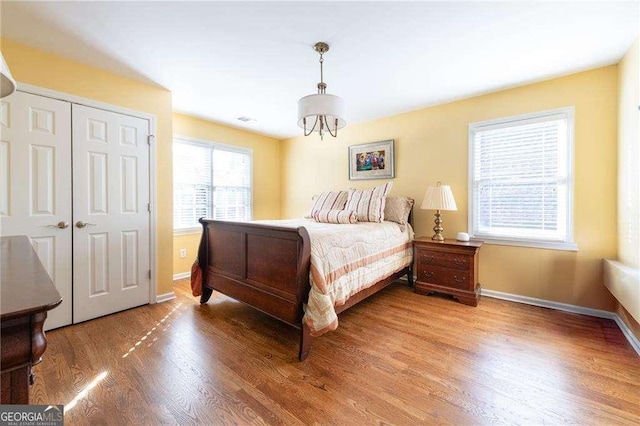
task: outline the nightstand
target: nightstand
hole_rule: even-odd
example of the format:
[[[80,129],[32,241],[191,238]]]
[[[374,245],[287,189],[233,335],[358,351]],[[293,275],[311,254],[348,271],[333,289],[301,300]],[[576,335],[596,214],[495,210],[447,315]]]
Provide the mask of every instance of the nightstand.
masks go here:
[[[430,237],[419,237],[414,240],[414,253],[416,260],[416,267],[417,279],[415,285],[415,292],[421,294],[428,294],[434,292],[449,294],[455,297],[461,303],[473,306],[477,306],[480,294],[480,285],[477,281],[478,275],[478,255],[482,242],[478,241],[461,242],[454,240],[446,240],[442,242],[433,241]]]

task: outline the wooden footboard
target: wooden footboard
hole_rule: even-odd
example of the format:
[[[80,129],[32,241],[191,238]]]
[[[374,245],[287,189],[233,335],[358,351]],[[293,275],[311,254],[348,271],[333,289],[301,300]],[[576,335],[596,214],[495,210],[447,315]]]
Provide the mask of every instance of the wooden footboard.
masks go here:
[[[201,303],[206,303],[214,290],[247,304],[300,330],[300,342],[299,359],[304,360],[308,354],[311,346],[311,338],[308,327],[302,324],[303,304],[307,302],[310,289],[309,279],[310,261],[310,242],[308,232],[304,227],[288,228],[253,223],[220,221],[204,219],[200,219],[203,231],[198,257],[203,274],[203,283]],[[412,280],[411,268],[407,268],[351,297],[346,305],[335,308],[340,312],[388,285],[396,279],[405,274]]]
[[[203,229],[203,243],[200,248],[199,258],[203,273],[203,293],[200,303],[206,303],[211,295],[211,290],[216,290],[235,299],[248,304],[294,327],[300,328],[303,315],[303,303],[307,301],[309,290],[310,247],[309,236],[305,228],[287,228],[248,223],[220,221],[200,219]]]

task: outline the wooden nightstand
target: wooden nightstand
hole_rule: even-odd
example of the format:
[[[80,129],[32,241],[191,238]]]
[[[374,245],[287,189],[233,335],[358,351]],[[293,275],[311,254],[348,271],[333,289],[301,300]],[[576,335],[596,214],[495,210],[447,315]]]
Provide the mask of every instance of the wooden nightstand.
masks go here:
[[[452,295],[462,303],[473,306],[477,306],[480,294],[480,285],[477,281],[478,273],[478,252],[483,242],[477,241],[461,242],[454,240],[446,240],[442,242],[433,241],[430,237],[419,237],[414,240],[414,254],[416,258],[416,266],[417,280],[415,284],[415,292],[421,294],[428,294],[432,292],[446,293]]]

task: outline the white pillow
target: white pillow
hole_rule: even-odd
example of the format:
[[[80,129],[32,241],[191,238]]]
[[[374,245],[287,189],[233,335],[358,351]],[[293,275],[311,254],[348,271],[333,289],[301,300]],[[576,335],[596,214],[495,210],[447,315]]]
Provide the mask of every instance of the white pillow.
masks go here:
[[[347,210],[321,210],[314,213],[314,221],[324,223],[343,224],[354,224],[358,222],[358,217],[356,212]]]
[[[363,190],[349,189],[348,198],[344,209],[357,212],[358,220],[362,222],[382,222],[384,219],[384,213],[386,196],[392,186],[393,182],[389,182],[381,186]]]
[[[321,210],[343,210],[345,206],[348,196],[348,191],[328,191],[313,197],[313,203],[311,209],[305,218],[313,219],[315,213]]]

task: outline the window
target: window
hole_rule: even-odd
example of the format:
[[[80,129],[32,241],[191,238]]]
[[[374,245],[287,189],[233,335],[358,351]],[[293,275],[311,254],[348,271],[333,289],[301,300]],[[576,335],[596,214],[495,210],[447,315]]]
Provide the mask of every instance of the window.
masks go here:
[[[492,243],[570,250],[578,250],[573,241],[573,216],[572,212],[573,196],[573,107],[471,124],[469,128],[469,150],[470,154],[469,187],[470,192],[469,227],[472,237]]]
[[[202,217],[224,220],[251,220],[252,212],[252,150],[188,138],[175,136],[173,146],[174,231],[186,231],[198,229],[200,225],[197,220]]]

